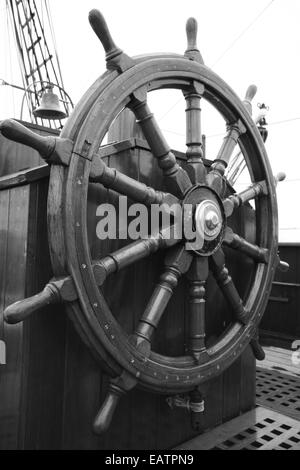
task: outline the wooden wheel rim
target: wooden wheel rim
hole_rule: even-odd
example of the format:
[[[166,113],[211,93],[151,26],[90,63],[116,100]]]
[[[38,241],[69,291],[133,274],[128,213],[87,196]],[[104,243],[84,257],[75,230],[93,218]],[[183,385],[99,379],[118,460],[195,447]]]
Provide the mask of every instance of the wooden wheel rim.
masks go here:
[[[124,369],[137,378],[145,388],[159,392],[187,390],[220,373],[232,363],[248,344],[256,329],[266,305],[276,264],[277,246],[277,208],[274,182],[271,170],[258,130],[234,92],[215,74],[206,67],[182,57],[166,55],[158,58],[146,57],[137,61],[137,65],[120,75],[116,72],[108,72],[96,82],[86,94],[69,120],[62,137],[72,139],[75,143],[69,169],[53,166],[51,173],[48,211],[49,219],[49,239],[55,276],[71,274],[77,289],[79,301],[68,306],[69,313],[82,337],[110,374],[119,375]],[[209,360],[204,364],[196,365],[191,358],[170,358],[154,353],[147,359],[133,346],[112,315],[95,281],[92,269],[88,243],[86,221],[86,203],[91,160],[98,148],[113,119],[126,103],[126,99],[133,91],[151,82],[156,89],[155,80],[159,80],[159,88],[173,84],[173,88],[181,88],[194,80],[205,86],[204,98],[216,107],[229,123],[240,118],[248,131],[240,139],[251,176],[256,181],[264,179],[267,184],[269,196],[260,198],[257,210],[259,245],[269,249],[270,259],[268,265],[258,264],[253,285],[245,306],[250,313],[250,320],[245,327],[236,323],[226,335],[212,348],[208,350]]]

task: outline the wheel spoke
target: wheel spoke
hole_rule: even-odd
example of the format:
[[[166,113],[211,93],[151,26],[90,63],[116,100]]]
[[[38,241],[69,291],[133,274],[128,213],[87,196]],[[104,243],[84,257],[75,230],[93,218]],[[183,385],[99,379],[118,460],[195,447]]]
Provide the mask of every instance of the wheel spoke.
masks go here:
[[[206,350],[205,341],[205,303],[206,305],[205,297],[206,289],[205,287],[209,272],[207,258],[196,257],[194,260],[188,275],[190,285],[189,294],[189,332],[188,345],[189,351],[196,361],[198,362],[202,353]]]
[[[158,166],[162,169],[169,191],[179,197],[182,198],[192,186],[191,181],[186,171],[178,164],[175,156],[168,145],[162,133],[154,116],[150,110],[146,100],[141,100],[134,98],[129,106],[134,113],[139,124],[154,156],[158,161]]]
[[[224,192],[224,185],[223,178],[230,159],[233,152],[240,136],[247,131],[241,121],[239,121],[229,126],[228,125],[228,130],[216,159],[212,165],[211,170],[208,176],[208,182],[212,188],[216,190],[220,195]]]
[[[225,297],[232,308],[234,314],[237,321],[243,324],[247,323],[247,313],[244,307],[241,299],[225,264],[225,256],[222,250],[221,249],[211,257],[212,270],[217,281]]]
[[[235,209],[240,206],[253,199],[262,195],[268,195],[267,185],[266,181],[260,181],[262,182],[255,183],[245,190],[240,193],[230,196],[223,201],[223,206],[227,217],[230,217]]]
[[[153,253],[157,252],[159,249],[171,247],[179,243],[180,241],[176,236],[175,226],[170,227],[162,230],[157,234],[145,239],[139,240],[125,247],[120,249],[98,261],[97,260],[93,261],[93,270],[97,285],[101,286],[109,275],[121,270],[146,257]]]
[[[223,241],[225,245],[244,253],[253,259],[259,262],[267,264],[269,257],[269,252],[267,249],[261,248],[256,245],[249,242],[243,238],[236,234],[228,227],[227,228],[225,234],[224,241]]]
[[[154,190],[153,188],[149,187],[144,184],[133,179],[113,168],[108,167],[100,157],[96,156],[93,163],[90,175],[90,181],[103,184],[106,188],[114,190],[121,194],[125,195],[137,202],[143,203],[149,206],[152,204],[166,204],[170,205],[178,203],[178,199],[170,194]]]
[[[182,247],[175,248],[167,257],[165,264],[165,270],[161,276],[152,296],[140,321],[135,333],[135,337],[137,337],[143,341],[151,342],[151,339],[168,304],[178,283],[180,277],[188,271],[192,261],[192,255]]]
[[[222,161],[225,166],[225,170],[228,164],[232,154],[237,144],[239,138],[242,134],[246,132],[246,129],[240,120],[232,125],[228,126],[227,134],[224,139],[223,143],[216,159],[216,162],[220,164]]]
[[[194,81],[193,87],[188,92],[184,93],[187,105],[186,110],[186,144],[188,148],[186,155],[187,155],[187,161],[188,165],[187,170],[191,180],[194,184],[206,182],[206,170],[203,161],[203,147],[201,127],[201,100],[204,90],[204,86]]]

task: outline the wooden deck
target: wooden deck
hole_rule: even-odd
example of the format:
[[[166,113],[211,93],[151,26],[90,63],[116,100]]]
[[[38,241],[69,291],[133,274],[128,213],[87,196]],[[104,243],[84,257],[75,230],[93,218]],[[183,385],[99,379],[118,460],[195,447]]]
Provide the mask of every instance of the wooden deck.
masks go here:
[[[300,353],[298,356],[298,360],[299,364],[297,365],[293,363],[293,353],[294,355],[296,350],[279,348],[280,347],[267,346],[269,347],[264,347],[266,354],[266,358],[264,361],[257,364],[258,368],[272,371],[276,371],[300,379]],[[300,348],[300,341],[299,346]]]
[[[256,389],[257,403],[256,409],[249,412],[183,444],[177,449],[188,450],[300,450],[300,366],[296,364],[299,357],[293,357],[294,350],[270,346],[264,348],[266,353],[266,360],[257,364],[257,385]]]

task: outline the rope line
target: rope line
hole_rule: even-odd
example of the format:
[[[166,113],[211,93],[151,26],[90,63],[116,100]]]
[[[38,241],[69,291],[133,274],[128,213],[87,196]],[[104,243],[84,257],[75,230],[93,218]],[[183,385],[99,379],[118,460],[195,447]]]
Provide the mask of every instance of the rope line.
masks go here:
[[[267,124],[268,127],[271,126],[287,123],[290,123],[295,121],[300,120],[300,117],[293,117],[295,118],[290,118],[278,121],[271,122]],[[185,134],[177,132],[167,129],[161,129],[165,132],[173,134],[181,137],[185,137]],[[223,137],[226,135],[225,131],[224,133],[214,134],[205,136],[206,138],[207,139],[212,138]]]
[[[263,9],[251,22],[235,39],[225,50],[213,64],[212,67],[213,67],[221,61],[221,60],[235,45],[246,33],[260,18],[270,7],[274,2],[276,0],[271,0]]]

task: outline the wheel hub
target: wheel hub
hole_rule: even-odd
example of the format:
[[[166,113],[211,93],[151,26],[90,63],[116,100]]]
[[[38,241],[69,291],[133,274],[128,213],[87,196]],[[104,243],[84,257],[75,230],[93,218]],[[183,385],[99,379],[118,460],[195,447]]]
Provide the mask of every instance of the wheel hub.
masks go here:
[[[185,237],[189,244],[187,248],[202,256],[210,256],[219,248],[222,243],[226,224],[224,211],[221,199],[211,188],[204,186],[194,186],[183,201],[184,207],[184,229]],[[191,243],[191,239],[189,229],[192,225],[193,233],[196,237],[196,243]]]
[[[210,240],[214,240],[220,233],[222,229],[222,215],[220,209],[214,202],[209,200],[205,200],[200,204],[198,206],[195,213],[195,224],[198,231],[203,233],[205,239]]]

